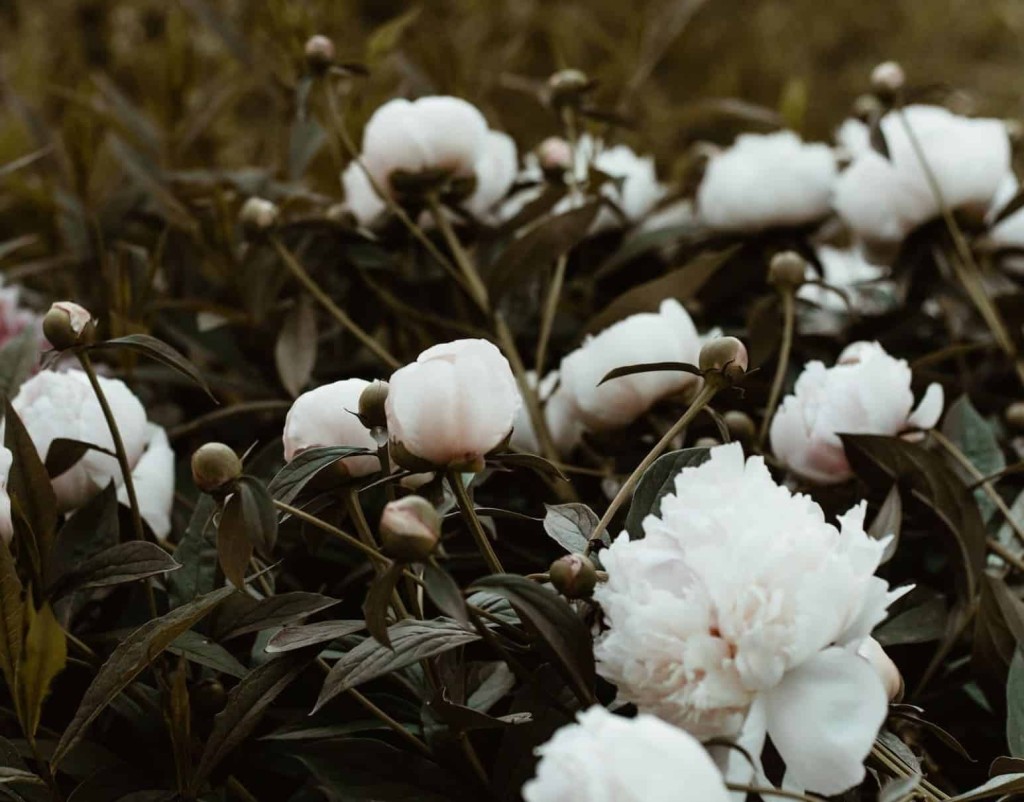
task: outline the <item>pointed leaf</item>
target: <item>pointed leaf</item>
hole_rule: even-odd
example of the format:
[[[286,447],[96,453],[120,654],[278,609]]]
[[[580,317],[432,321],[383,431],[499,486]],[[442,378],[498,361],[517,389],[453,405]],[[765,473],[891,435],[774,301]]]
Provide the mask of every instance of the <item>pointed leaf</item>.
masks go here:
[[[300,619],[338,604],[340,600],[315,593],[297,591],[277,595],[256,601],[248,597],[241,597],[253,603],[239,606],[235,614],[218,619],[216,627],[218,640],[227,640],[245,634],[292,623]]]
[[[395,588],[402,575],[405,566],[398,562],[392,562],[385,571],[377,576],[372,583],[367,593],[364,604],[364,612],[366,627],[373,638],[386,647],[391,648],[388,632],[387,616]]]
[[[14,559],[7,545],[0,538],[0,668],[9,689],[15,689],[17,685],[16,677],[21,658],[24,634],[24,607],[22,599],[22,584],[18,577]]]
[[[244,585],[245,576],[254,551],[253,543],[249,536],[243,509],[242,493],[236,493],[229,497],[221,514],[217,538],[217,552],[219,565],[228,581],[238,589]]]
[[[244,677],[248,670],[229,652],[223,647],[197,632],[190,630],[183,633],[167,647],[167,651],[198,664],[237,678]]]
[[[668,453],[658,458],[647,470],[641,478],[634,493],[627,516],[625,526],[630,538],[635,540],[643,537],[643,520],[649,515],[657,515],[660,509],[661,499],[674,491],[675,478],[685,468],[698,466],[710,457],[710,448],[696,447]]]
[[[545,505],[546,513],[543,524],[546,533],[569,553],[584,553],[587,547],[589,538],[599,522],[598,515],[586,505],[579,503],[567,503],[558,505]]]
[[[308,624],[286,626],[272,636],[268,642],[265,651],[269,653],[277,653],[291,651],[309,646],[325,643],[350,635],[365,629],[365,620],[338,620],[319,622]]]
[[[442,613],[456,621],[468,629],[472,627],[464,598],[458,585],[448,572],[443,569],[434,559],[424,564],[423,573],[423,579],[425,590],[428,596]]]
[[[369,450],[361,448],[343,447],[318,447],[302,451],[275,476],[268,486],[268,490],[273,498],[284,503],[290,503],[298,496],[309,481],[322,471],[331,466],[343,458],[349,456],[371,454]]]
[[[682,362],[658,362],[654,363],[640,363],[616,368],[608,372],[599,382],[598,387],[617,378],[651,372],[683,372],[698,376],[704,375],[697,366]]]
[[[34,610],[31,599],[27,599],[25,606],[27,629],[24,648],[18,670],[17,694],[19,702],[18,707],[23,729],[27,737],[33,738],[38,728],[43,703],[49,691],[52,679],[64,669],[67,656],[66,636],[56,619],[50,606],[46,604],[38,611]]]
[[[143,334],[132,334],[126,336],[101,342],[89,347],[90,350],[111,348],[118,349],[125,349],[140,353],[168,367],[185,376],[201,387],[211,398],[216,401],[207,383],[198,369],[183,355],[175,349],[157,338]]]
[[[307,296],[303,295],[298,302],[285,318],[275,346],[275,361],[282,384],[292,397],[297,397],[308,383],[315,365],[317,349],[317,328],[315,311]]]
[[[47,594],[52,598],[62,596],[74,590],[105,587],[139,580],[176,570],[181,567],[165,550],[155,544],[142,541],[129,541],[105,550],[83,561],[68,573],[55,580]]]
[[[5,400],[5,428],[4,445],[11,451],[13,458],[7,488],[15,515],[15,532],[19,542],[29,547],[36,570],[40,575],[46,564],[56,531],[57,517],[57,502],[49,477],[31,438],[9,400]]]
[[[82,459],[89,450],[95,450],[117,458],[114,452],[91,443],[67,438],[55,438],[51,443],[45,459],[44,466],[52,479],[60,476],[72,468],[78,461]]]

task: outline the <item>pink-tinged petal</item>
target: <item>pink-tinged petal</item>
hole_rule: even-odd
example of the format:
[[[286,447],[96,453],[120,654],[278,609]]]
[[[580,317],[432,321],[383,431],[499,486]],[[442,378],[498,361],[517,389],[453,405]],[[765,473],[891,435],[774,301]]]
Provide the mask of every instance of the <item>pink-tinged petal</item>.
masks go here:
[[[865,776],[864,761],[885,718],[887,707],[887,696],[881,680],[870,664],[851,650],[832,646],[788,673],[780,684],[764,694],[768,735],[786,765],[784,787],[831,795],[838,794],[861,782]]]

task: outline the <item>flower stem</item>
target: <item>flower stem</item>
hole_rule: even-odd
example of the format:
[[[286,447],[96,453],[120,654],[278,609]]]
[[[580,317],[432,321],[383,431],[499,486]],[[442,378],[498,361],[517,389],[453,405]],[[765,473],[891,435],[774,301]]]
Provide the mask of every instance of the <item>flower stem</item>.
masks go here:
[[[438,228],[447,244],[473,298],[482,311],[487,312],[490,306],[487,289],[482,280],[475,266],[455,234],[450,221],[436,193],[429,193],[427,197],[428,206]]]
[[[339,307],[333,301],[311,277],[298,260],[287,248],[277,236],[271,236],[271,242],[278,255],[295,277],[304,287],[328,312],[340,325],[348,331],[368,349],[385,363],[391,369],[398,369],[402,363],[397,359],[354,321]]]
[[[455,496],[462,514],[491,573],[496,574],[501,574],[505,572],[475,511],[473,503],[463,482],[461,474],[458,470],[449,470],[446,475],[450,486]]]
[[[279,509],[322,530],[361,552],[373,561],[384,566],[390,565],[390,560],[360,540],[308,513],[274,498],[273,503]]]
[[[113,441],[116,455],[130,507],[135,540],[145,541],[146,539],[141,513],[132,475],[132,467],[129,462],[124,444],[114,415],[100,384],[90,357],[88,351],[82,349],[76,353],[80,363],[88,379],[102,411]],[[157,618],[157,606],[151,581],[147,579],[142,582],[146,590],[148,606],[152,617]]]
[[[958,277],[971,300],[985,321],[1000,347],[1013,361],[1019,379],[1024,384],[1024,363],[1020,360],[1017,348],[997,308],[988,295],[981,281],[981,271],[962,231],[944,197],[937,179],[926,159],[919,141],[903,109],[899,108],[895,111],[921,165],[955,247],[959,260]]]
[[[779,289],[783,310],[783,330],[778,359],[759,435],[759,448],[763,451],[768,438],[771,422],[781,396],[782,388],[788,368],[789,361],[795,330],[795,304],[794,291],[791,286],[784,286]]]
[[[535,361],[535,367],[539,381],[543,377],[546,358],[546,352],[564,283],[568,259],[567,254],[563,254],[558,258],[548,291],[542,316]]]
[[[594,543],[607,528],[617,511],[630,496],[644,473],[669,446],[672,442],[692,421],[696,416],[711,400],[721,387],[719,381],[706,379],[699,393],[685,412],[650,451],[625,481],[591,534],[586,548],[587,554],[591,551]]]

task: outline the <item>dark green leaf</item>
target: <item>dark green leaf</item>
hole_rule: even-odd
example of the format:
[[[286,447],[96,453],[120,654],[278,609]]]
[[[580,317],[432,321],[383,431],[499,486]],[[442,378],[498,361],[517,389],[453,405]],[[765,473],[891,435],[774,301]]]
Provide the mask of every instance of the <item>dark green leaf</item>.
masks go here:
[[[270,482],[268,489],[273,498],[284,503],[291,503],[299,494],[309,481],[322,471],[347,456],[363,455],[371,453],[368,449],[347,447],[319,447],[304,450],[282,469]]]
[[[526,453],[513,453],[509,452],[488,456],[488,463],[505,468],[525,468],[533,471],[539,475],[558,478],[564,481],[569,481],[564,473],[553,463],[538,455]]]
[[[643,520],[649,515],[657,515],[660,510],[661,499],[674,491],[675,478],[685,468],[699,466],[710,457],[710,449],[701,447],[684,449],[666,454],[658,458],[642,476],[634,493],[626,519],[625,527],[631,539],[643,538]]]
[[[389,609],[396,586],[402,575],[404,567],[401,563],[395,562],[389,565],[387,569],[376,577],[369,587],[364,603],[364,615],[367,629],[373,638],[383,645],[390,648],[391,644],[388,636],[387,621]]]
[[[893,484],[882,505],[869,527],[868,534],[873,538],[877,540],[891,537],[882,557],[881,563],[888,562],[897,551],[902,525],[903,510],[898,485]]]
[[[521,619],[539,636],[583,703],[588,705],[594,701],[593,691],[596,675],[591,632],[565,600],[551,590],[524,577],[508,574],[500,574],[483,578],[474,583],[471,589],[484,590],[507,598]]]
[[[1009,672],[1006,692],[1007,710],[1007,739],[1011,756],[1019,758],[1024,757],[1024,653],[1019,645],[1012,660]]]
[[[49,476],[54,479],[69,470],[90,450],[95,450],[107,454],[116,458],[116,454],[112,451],[94,444],[67,438],[55,438],[51,443],[44,464]]]
[[[243,476],[238,480],[237,493],[241,501],[241,511],[246,531],[255,549],[263,556],[271,558],[276,542],[278,527],[277,513],[272,499],[265,485],[253,476]]]
[[[139,580],[176,570],[180,567],[166,551],[155,544],[142,541],[131,541],[116,545],[82,561],[69,572],[55,580],[48,592],[51,597],[55,598],[80,589],[105,587]]]
[[[928,642],[941,639],[947,630],[948,611],[941,596],[934,597],[895,616],[881,625],[874,631],[873,636],[883,646]]]
[[[425,590],[428,596],[443,614],[455,620],[468,629],[472,626],[467,610],[465,601],[458,585],[452,577],[434,559],[424,564],[423,573],[423,579]]]
[[[385,647],[372,638],[368,638],[346,654],[333,665],[325,681],[313,712],[318,710],[337,694],[373,679],[394,672],[419,661],[442,653],[481,638],[476,632],[469,631],[453,620],[442,618],[424,621],[405,619],[389,627],[389,638],[393,647]]]
[[[173,607],[178,607],[205,593],[212,591],[215,585],[217,554],[214,521],[218,506],[210,496],[203,494],[199,498],[189,524],[174,553],[174,559],[183,567],[169,575],[167,583],[169,598]]]
[[[110,340],[104,341],[90,347],[90,349],[127,349],[144,355],[187,377],[197,384],[209,395],[211,399],[216,400],[201,373],[187,358],[175,349],[155,337],[143,334],[133,334]]]
[[[1005,457],[991,426],[972,405],[968,396],[962,395],[946,411],[942,425],[942,433],[958,447],[983,477],[999,473],[1006,467]],[[989,520],[996,510],[995,504],[983,488],[975,489],[975,497],[984,520]],[[975,477],[967,472],[957,461],[951,460],[952,469],[968,484],[972,484]]]
[[[978,800],[1024,792],[1024,773],[1000,775],[991,779],[974,789],[963,794],[947,798],[946,802],[972,802]]]
[[[30,598],[25,603],[26,633],[24,647],[18,669],[17,686],[18,711],[23,731],[28,738],[34,738],[39,724],[43,703],[50,689],[51,682],[65,667],[67,655],[67,639],[49,604],[45,602],[41,609],[36,611]]]
[[[217,550],[218,562],[227,580],[238,589],[244,585],[245,578],[254,550],[253,542],[249,535],[243,502],[243,494],[235,493],[228,498],[221,513],[217,537]]]
[[[167,651],[171,653],[196,663],[237,678],[242,678],[248,670],[234,656],[223,647],[197,632],[190,630],[183,633],[167,647]]]
[[[49,477],[30,436],[8,399],[5,403],[5,430],[4,445],[11,451],[13,458],[7,488],[12,504],[15,532],[18,542],[27,546],[30,550],[37,574],[41,574],[47,563],[56,531],[57,517],[57,502]]]
[[[125,638],[101,667],[88,688],[74,717],[63,733],[51,759],[52,765],[56,766],[72,747],[82,738],[87,728],[121,691],[179,636],[204,617],[233,592],[233,588],[222,588],[211,593],[201,596],[161,617],[147,622]]]
[[[656,363],[643,363],[619,367],[610,371],[602,378],[598,384],[600,386],[611,380],[627,376],[651,372],[683,372],[699,376],[703,375],[699,368],[689,363],[677,362],[660,362]]]
[[[543,524],[546,533],[569,553],[584,553],[587,547],[589,538],[599,522],[598,516],[587,505],[580,503],[567,503],[558,505],[545,505],[546,513]]]
[[[268,642],[265,651],[269,653],[276,653],[296,650],[308,646],[326,643],[355,633],[365,629],[365,620],[339,620],[337,621],[326,621],[309,624],[286,626],[272,636]]]
[[[0,538],[0,668],[9,690],[17,687],[16,674],[21,658],[25,625],[22,595],[22,584],[18,576],[14,559],[7,545]]]
[[[296,591],[273,596],[257,601],[247,596],[243,597],[248,603],[232,609],[232,614],[219,617],[217,623],[217,636],[219,640],[227,640],[241,635],[291,623],[312,614],[326,609],[339,603],[337,599],[314,593]]]

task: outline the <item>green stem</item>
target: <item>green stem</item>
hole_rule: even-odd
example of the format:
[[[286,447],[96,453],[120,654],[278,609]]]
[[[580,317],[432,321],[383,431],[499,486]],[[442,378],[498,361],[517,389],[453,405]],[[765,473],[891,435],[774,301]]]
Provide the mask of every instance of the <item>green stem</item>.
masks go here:
[[[441,233],[477,305],[486,313],[490,307],[487,289],[482,280],[475,266],[453,230],[451,223],[436,193],[429,193],[427,197],[428,207],[438,229]]]
[[[324,292],[303,267],[295,256],[288,250],[277,236],[271,236],[271,242],[279,256],[295,277],[316,300],[322,305],[335,320],[389,367],[394,370],[401,367],[401,363],[353,320]]]
[[[473,503],[462,480],[461,472],[450,469],[447,473],[448,482],[455,496],[463,516],[491,573],[496,574],[501,574],[505,572],[475,511]]]
[[[278,500],[274,498],[273,503],[279,509],[322,530],[361,552],[373,561],[385,567],[391,565],[389,559],[358,539],[310,514],[300,509]]]
[[[557,261],[548,291],[542,316],[535,361],[538,384],[544,375],[547,348],[562,292],[568,260],[567,254],[563,254]]]
[[[112,438],[116,455],[129,503],[135,539],[139,541],[146,541],[141,511],[136,492],[127,453],[114,415],[100,384],[88,351],[82,350],[77,352],[78,359],[88,379],[100,406]],[[158,611],[151,580],[147,579],[142,581],[146,589],[147,600],[152,618],[157,618]]]
[[[692,421],[696,416],[711,400],[722,386],[717,379],[709,377],[705,379],[704,385],[686,411],[649,452],[622,485],[591,534],[585,551],[590,552],[594,543],[607,528],[617,511],[630,496],[644,473],[669,446],[672,442]]]
[[[795,306],[794,289],[789,286],[780,287],[780,293],[783,309],[783,330],[778,359],[759,435],[759,447],[763,451],[765,447],[770,429],[771,422],[778,404],[788,367],[795,329]]]

